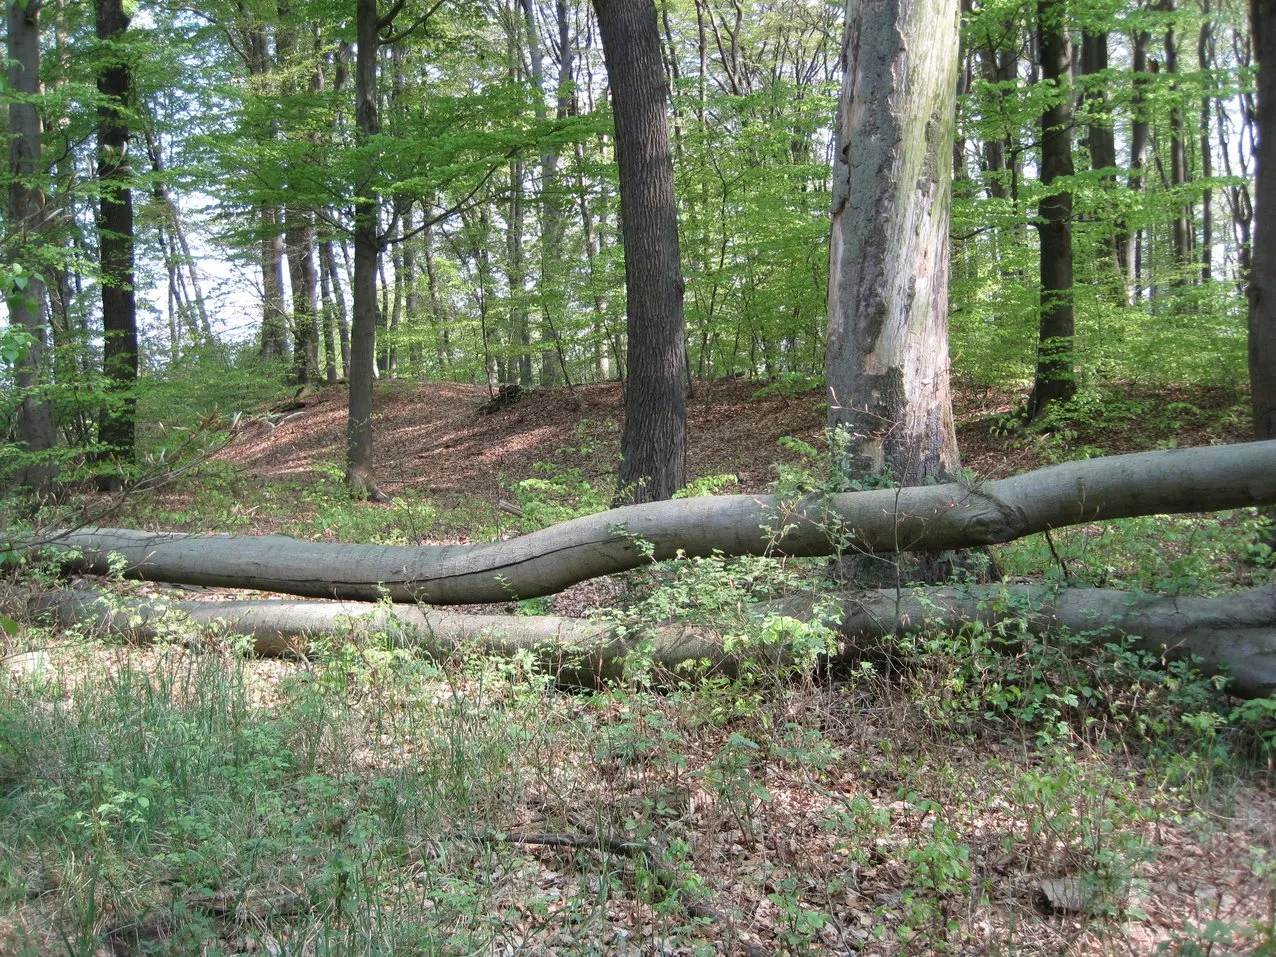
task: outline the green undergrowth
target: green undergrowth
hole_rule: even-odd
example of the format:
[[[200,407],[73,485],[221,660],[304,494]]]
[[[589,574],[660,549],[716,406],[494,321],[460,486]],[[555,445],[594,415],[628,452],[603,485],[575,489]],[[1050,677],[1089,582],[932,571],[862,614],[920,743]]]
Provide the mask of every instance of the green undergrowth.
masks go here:
[[[1022,622],[889,638],[835,673],[811,667],[834,640],[827,617],[799,623],[745,614],[753,603],[802,586],[802,576],[776,559],[676,561],[618,621],[632,629],[697,610],[745,660],[737,676],[696,661],[665,675],[634,653],[625,682],[589,691],[559,689],[527,659],[492,660],[461,645],[447,661],[430,661],[375,634],[316,643],[305,662],[267,665],[242,658],[232,640],[171,628],[167,644],[146,652],[100,645],[86,635],[27,632],[10,637],[12,651],[44,656],[0,684],[0,952],[244,953],[313,954],[532,952],[599,954],[663,951],[710,955],[745,927],[781,954],[962,952],[977,944],[1002,952],[1064,940],[1117,943],[1138,924],[1186,954],[1208,935],[1226,934],[1232,953],[1255,952],[1273,932],[1262,903],[1276,876],[1259,846],[1232,848],[1223,871],[1183,872],[1182,845],[1236,839],[1219,828],[1236,803],[1271,785],[1276,719],[1269,702],[1239,706],[1196,672],[1087,635],[1032,637]],[[1234,881],[1239,870],[1254,889],[1210,927],[1148,913],[1162,881]],[[1037,884],[1067,878],[1085,906],[1064,916],[1040,908]],[[778,665],[770,650],[781,641],[807,650],[794,665]]]
[[[233,636],[197,633],[174,618],[160,647],[144,651],[110,645],[89,632],[28,628],[0,614],[8,657],[0,679],[0,953],[226,954],[719,953],[760,938],[774,954],[1047,953],[1122,949],[1134,938],[1165,954],[1271,953],[1276,864],[1243,820],[1274,810],[1276,704],[1230,699],[1222,682],[1099,634],[1033,634],[1026,606],[999,623],[891,635],[844,654],[823,561],[716,557],[672,561],[631,574],[618,607],[595,610],[600,622],[634,643],[623,681],[601,688],[563,689],[527,655],[499,661],[461,643],[447,660],[430,660],[362,627],[313,644],[302,662],[252,662]],[[567,454],[506,485],[506,507],[476,501],[456,509],[407,494],[390,507],[351,502],[335,467],[318,467],[307,484],[253,483],[214,461],[177,477],[176,491],[133,501],[122,522],[217,531],[274,530],[306,539],[392,543],[498,539],[606,508],[610,492]],[[996,549],[1006,577],[1176,594],[1214,595],[1272,579],[1266,526],[1251,509],[1213,515],[1130,519],[1057,531]],[[732,673],[707,660],[658,671],[643,637],[672,622],[713,630],[740,664]],[[788,497],[842,489],[836,440],[824,446],[792,442],[777,486]],[[801,621],[766,603],[799,597],[816,609]],[[731,490],[726,476],[702,480],[688,495]],[[1063,886],[1074,907],[1043,904]],[[1158,902],[1171,882],[1180,891],[1172,907]]]

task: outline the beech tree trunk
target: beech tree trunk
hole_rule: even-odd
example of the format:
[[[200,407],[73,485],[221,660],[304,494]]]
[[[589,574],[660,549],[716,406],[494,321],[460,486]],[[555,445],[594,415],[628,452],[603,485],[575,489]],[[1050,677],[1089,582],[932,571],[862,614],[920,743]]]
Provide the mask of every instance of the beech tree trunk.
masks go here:
[[[624,677],[627,656],[637,652],[661,674],[686,676],[680,666],[689,661],[711,663],[715,673],[737,674],[741,659],[724,649],[721,636],[707,628],[678,624],[653,626],[639,633],[581,619],[456,614],[406,606],[393,609],[346,602],[280,601],[187,601],[105,598],[91,589],[76,588],[43,595],[0,593],[7,613],[90,627],[137,643],[171,633],[175,619],[202,625],[218,624],[233,633],[252,637],[257,655],[303,655],[312,639],[325,634],[387,636],[395,646],[416,648],[441,661],[466,653],[530,658],[562,684],[588,687]],[[837,648],[823,663],[852,665],[884,637],[898,633],[957,627],[966,622],[1025,621],[1033,634],[1068,631],[1101,643],[1130,636],[1139,649],[1170,658],[1192,657],[1204,674],[1228,674],[1228,692],[1247,698],[1276,694],[1276,585],[1216,598],[1141,595],[1105,589],[1058,589],[1040,585],[875,590],[844,595],[831,603],[825,598],[820,612],[841,637]],[[760,620],[781,616],[810,621],[817,613],[808,598],[752,606],[748,612]],[[776,665],[796,665],[793,649],[780,643],[752,653],[770,655]]]
[[[58,441],[51,403],[39,390],[48,344],[44,320],[46,292],[38,262],[27,261],[31,250],[37,246],[45,227],[45,197],[36,180],[45,173],[41,161],[41,122],[33,97],[40,92],[40,0],[9,0],[7,24],[8,85],[17,98],[8,104],[10,183],[8,189],[7,229],[26,241],[10,243],[9,268],[22,267],[22,276],[16,277],[7,299],[10,323],[28,334],[26,346],[15,363],[15,384],[22,401],[17,414],[18,439],[25,458],[13,477],[15,486],[29,488],[39,496],[51,490],[59,470],[49,454]]]
[[[1117,158],[1114,130],[1109,112],[1110,106],[1107,90],[1109,61],[1109,36],[1105,30],[1097,33],[1083,32],[1082,73],[1092,78],[1085,99],[1088,116],[1087,142],[1092,170],[1103,172],[1103,189],[1107,191],[1115,190]],[[1110,232],[1102,241],[1104,254],[1116,269],[1123,288],[1126,279],[1117,252],[1117,241],[1114,233]]]
[[[1257,181],[1254,197],[1255,222],[1249,279],[1248,340],[1254,434],[1259,439],[1276,438],[1276,0],[1251,0],[1251,20],[1255,56],[1258,64],[1257,81],[1258,142],[1257,149]]]
[[[1174,259],[1179,272],[1175,279],[1175,284],[1182,284],[1187,280],[1186,272],[1192,261],[1193,233],[1188,205],[1184,200],[1183,193],[1189,181],[1186,146],[1186,134],[1181,85],[1178,80],[1178,41],[1175,24],[1172,19],[1165,34],[1165,69],[1172,76],[1170,122],[1171,186],[1176,198],[1176,213],[1173,223]],[[1171,14],[1175,12],[1177,0],[1163,0],[1162,9]]]
[[[136,396],[134,391],[138,374],[138,343],[134,278],[134,223],[130,177],[128,112],[132,107],[132,78],[126,52],[119,50],[130,22],[122,0],[96,0],[96,33],[109,59],[101,68],[96,83],[102,98],[98,108],[98,179],[101,186],[98,238],[102,276],[103,370],[109,393],[99,431],[104,456],[121,464],[133,462],[136,440]],[[122,482],[118,465],[99,479],[100,490],[117,490]]]
[[[959,27],[958,0],[923,0],[903,5],[883,0],[849,0],[842,50],[843,79],[836,127],[830,260],[826,373],[830,429],[843,429],[848,440],[846,471],[854,476],[883,472],[905,487],[943,479],[959,466],[949,383],[948,316],[949,218]]]
[[[1034,419],[1043,414],[1052,402],[1069,400],[1076,392],[1073,351],[1074,326],[1072,218],[1072,194],[1068,186],[1050,188],[1056,180],[1074,175],[1072,153],[1071,44],[1064,0],[1037,0],[1038,29],[1043,83],[1051,86],[1049,105],[1041,117],[1041,184],[1046,191],[1039,203],[1040,269],[1040,324],[1036,376],[1027,412]]]
[[[758,555],[812,556],[969,548],[1006,542],[1041,531],[1092,521],[1153,514],[1205,511],[1276,504],[1276,441],[1143,453],[1062,464],[1011,478],[969,485],[935,485],[846,493],[802,502],[747,495],[696,498],[623,507],[557,525],[509,541],[475,545],[377,546],[303,542],[280,536],[230,537],[108,529],[82,529],[13,547],[48,548],[63,555],[66,568],[106,575],[112,568],[111,555],[118,552],[130,577],[178,583],[259,589],[313,597],[377,600],[385,593],[394,601],[457,604],[513,600],[552,594],[572,584],[677,556]]]
[[[1144,91],[1150,81],[1148,73],[1148,52],[1151,35],[1146,31],[1139,31],[1134,34],[1132,49],[1133,93],[1131,98],[1130,167],[1128,186],[1131,192],[1137,193],[1143,191],[1150,131],[1147,102]],[[1118,227],[1117,252],[1126,279],[1125,305],[1131,305],[1137,296],[1140,276],[1138,253],[1138,231],[1132,228],[1122,219]]]
[[[378,498],[381,494],[373,479],[373,389],[377,317],[377,270],[380,248],[379,199],[365,182],[354,202],[354,268],[350,360],[348,369],[349,395],[347,428],[346,481],[352,492],[361,497]],[[379,40],[376,0],[356,0],[357,51],[356,56],[356,124],[359,138],[365,143],[379,133],[377,63]]]
[[[686,442],[685,354],[682,275],[673,170],[666,113],[668,98],[660,51],[658,23],[654,0],[594,0],[603,46],[615,120],[626,277],[628,346],[625,412],[618,499],[635,503],[668,499],[687,483]]]

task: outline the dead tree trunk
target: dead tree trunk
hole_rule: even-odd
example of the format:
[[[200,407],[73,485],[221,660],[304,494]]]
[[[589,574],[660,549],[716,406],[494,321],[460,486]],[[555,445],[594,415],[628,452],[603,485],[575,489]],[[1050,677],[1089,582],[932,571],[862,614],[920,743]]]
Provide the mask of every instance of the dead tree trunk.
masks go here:
[[[875,1],[849,4],[842,53],[844,75],[837,117],[833,186],[826,371],[830,428],[844,428],[848,440],[846,469],[855,476],[885,472],[904,486],[945,479],[959,465],[949,386],[948,320],[949,215],[959,27],[958,0],[934,0],[904,5]]]
[[[250,588],[314,597],[377,600],[386,593],[395,601],[452,604],[501,601],[552,594],[574,583],[675,557],[760,554],[801,556],[957,549],[1002,543],[1042,531],[1092,521],[1153,514],[1206,511],[1276,504],[1276,441],[1142,453],[1058,465],[1011,478],[970,485],[949,484],[854,492],[801,502],[746,495],[686,499],[624,507],[553,526],[510,541],[476,545],[378,546],[304,542],[280,536],[234,537],[87,528],[24,544],[28,548],[45,546],[64,555],[67,568],[106,575],[114,552],[122,556],[130,577],[189,584]]]
[[[721,636],[710,629],[679,624],[654,626],[640,634],[581,619],[460,614],[405,607],[395,609],[344,602],[274,601],[172,602],[156,598],[123,600],[86,589],[65,589],[51,595],[0,594],[6,611],[28,617],[51,616],[64,625],[87,625],[125,640],[148,643],[159,633],[172,633],[173,617],[200,625],[219,623],[235,633],[253,637],[256,654],[277,656],[304,653],[310,640],[324,634],[382,634],[399,647],[414,647],[439,660],[467,653],[530,658],[564,685],[592,686],[623,677],[628,656],[637,651],[659,671],[686,676],[680,666],[689,661],[711,663],[715,673],[737,673],[742,659],[724,648]],[[1192,657],[1204,674],[1228,673],[1231,694],[1259,698],[1276,692],[1276,585],[1217,598],[1145,596],[1105,589],[1067,589],[1022,585],[868,591],[843,596],[832,612],[840,642],[825,662],[851,664],[882,638],[897,633],[956,627],[965,622],[1024,621],[1033,633],[1067,632],[1090,635],[1096,644],[1131,635],[1137,648],[1171,658]],[[752,607],[750,613],[761,621],[778,614],[808,620],[814,613],[808,600]],[[762,651],[780,665],[799,665],[792,649],[779,643]]]

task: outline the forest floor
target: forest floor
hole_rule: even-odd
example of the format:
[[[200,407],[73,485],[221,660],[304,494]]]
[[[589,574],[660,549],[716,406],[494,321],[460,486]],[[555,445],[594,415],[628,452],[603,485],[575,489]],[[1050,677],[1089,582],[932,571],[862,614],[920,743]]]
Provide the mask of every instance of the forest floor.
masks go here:
[[[512,483],[537,475],[536,463],[561,463],[578,467],[590,480],[612,476],[616,468],[623,411],[620,386],[612,383],[526,392],[520,401],[489,415],[478,411],[490,398],[485,387],[452,383],[420,383],[402,380],[380,383],[376,407],[376,475],[384,490],[391,495],[410,489],[452,506],[480,496],[500,497]],[[957,389],[955,407],[963,466],[990,480],[1048,464],[1071,450],[1091,450],[1091,454],[1112,454],[1158,448],[1244,441],[1250,432],[1242,391],[1225,387],[1141,388],[1117,385],[1081,419],[1073,418],[1063,439],[1057,433],[1028,440],[993,433],[997,418],[1009,415],[1025,396],[991,389]],[[827,399],[822,389],[792,391],[753,380],[727,379],[698,383],[688,407],[688,465],[692,478],[733,474],[738,480],[725,490],[761,492],[776,478],[775,463],[786,456],[779,440],[788,436],[818,445],[824,433]],[[261,479],[308,481],[319,463],[339,467],[344,457],[346,402],[345,387],[336,387],[302,399],[300,407],[248,423],[222,457]]]
[[[736,680],[692,669],[653,692],[646,674],[601,693],[564,692],[515,663],[466,657],[432,663],[369,639],[317,644],[302,661],[244,660],[228,636],[198,637],[176,628],[172,642],[144,650],[36,628],[11,637],[0,703],[0,954],[437,954],[1276,954],[1276,720],[1221,694],[1214,683],[1116,646],[977,630],[900,639],[857,673],[816,679],[759,668]],[[210,473],[117,514],[138,525],[405,543],[489,539],[606,504],[615,471],[621,410],[616,386],[533,391],[507,409],[480,415],[486,389],[390,381],[377,394],[377,475],[393,504],[352,504],[341,497],[344,390],[305,397],[303,406],[247,418]],[[1020,395],[959,390],[958,415],[964,466],[993,478],[1069,458],[1246,439],[1245,397],[1233,389],[1119,387],[1080,404],[1052,434],[1020,435],[1000,427]],[[1214,593],[1271,579],[1258,555],[1252,512],[1098,524],[1000,550],[1008,574],[1038,578],[1068,573],[1095,585]],[[764,491],[777,477],[775,462],[812,466],[783,436],[821,445],[824,396],[733,380],[700,385],[689,409],[692,475],[735,477],[721,491]],[[809,566],[691,561],[579,587],[549,602],[505,606],[513,613],[583,614],[615,602],[649,622],[733,607]],[[215,596],[221,592],[118,585],[133,592]]]

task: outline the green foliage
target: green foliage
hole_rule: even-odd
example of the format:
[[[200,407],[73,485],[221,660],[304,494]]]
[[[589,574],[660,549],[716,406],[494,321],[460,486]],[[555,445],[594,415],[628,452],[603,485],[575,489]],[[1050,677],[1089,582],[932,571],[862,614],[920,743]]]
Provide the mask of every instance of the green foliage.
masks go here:
[[[1068,580],[1095,587],[1112,587],[1164,593],[1214,595],[1231,588],[1270,581],[1269,547],[1266,543],[1268,521],[1249,509],[1210,515],[1149,516],[1108,521],[1100,525],[1076,527],[1028,537],[997,548],[997,556],[1004,573],[1011,576],[1039,576]]]
[[[255,347],[245,345],[237,347],[208,344],[190,350],[175,362],[169,363],[160,374],[148,376],[138,395],[139,449],[144,454],[163,446],[174,429],[190,429],[213,419],[228,426],[238,418],[257,415],[264,408],[283,399],[296,389],[285,384],[283,362],[260,359]]]

